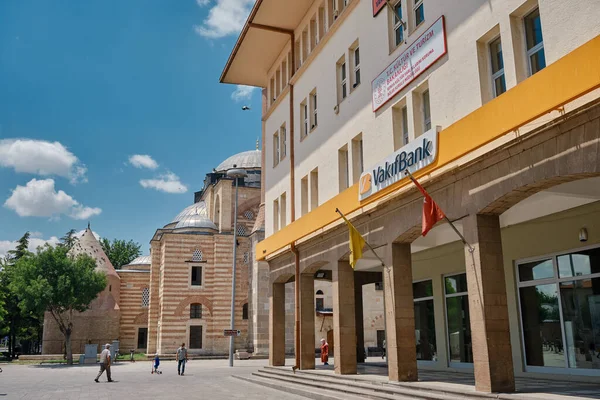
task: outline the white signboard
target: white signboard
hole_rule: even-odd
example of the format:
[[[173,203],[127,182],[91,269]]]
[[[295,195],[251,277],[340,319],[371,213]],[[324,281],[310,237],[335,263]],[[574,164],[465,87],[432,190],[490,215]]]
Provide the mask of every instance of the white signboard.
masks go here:
[[[372,102],[373,112],[378,109],[431,66],[447,52],[444,17],[442,16],[426,31],[391,63],[380,75],[373,80],[372,85]]]
[[[383,189],[400,180],[406,177],[404,171],[407,170],[413,173],[433,163],[437,157],[438,141],[438,133],[436,127],[423,134],[369,169],[362,173],[359,182],[359,201],[362,201]]]

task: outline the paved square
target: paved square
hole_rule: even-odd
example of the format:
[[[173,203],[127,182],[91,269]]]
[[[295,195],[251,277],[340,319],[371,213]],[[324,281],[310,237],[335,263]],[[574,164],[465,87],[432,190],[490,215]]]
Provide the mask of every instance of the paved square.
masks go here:
[[[108,383],[104,374],[100,379],[100,383],[95,383],[94,379],[99,369],[99,365],[75,366],[70,367],[63,365],[1,365],[3,371],[0,375],[0,399],[123,399],[131,396],[140,399],[223,399],[269,399],[296,400],[305,398],[271,389],[262,387],[233,378],[231,375],[248,375],[268,364],[267,360],[235,360],[233,369],[228,367],[228,360],[191,360],[186,367],[186,374],[182,377],[177,375],[177,367],[175,361],[167,361],[161,362],[162,375],[151,374],[151,362],[120,362],[112,366],[112,377],[115,383]]]

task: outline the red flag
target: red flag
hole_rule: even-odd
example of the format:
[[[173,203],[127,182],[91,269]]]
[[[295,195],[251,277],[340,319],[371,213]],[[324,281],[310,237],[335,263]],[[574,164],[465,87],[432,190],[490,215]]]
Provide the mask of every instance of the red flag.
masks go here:
[[[418,182],[416,179],[412,179],[414,183],[424,196],[424,200],[422,218],[422,236],[426,236],[426,235],[433,227],[437,222],[445,218],[445,214],[443,212],[431,197],[426,191]]]

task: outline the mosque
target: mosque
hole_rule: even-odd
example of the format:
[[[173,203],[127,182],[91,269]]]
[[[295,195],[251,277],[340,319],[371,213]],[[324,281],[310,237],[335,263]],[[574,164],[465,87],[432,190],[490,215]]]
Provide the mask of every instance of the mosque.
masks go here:
[[[89,227],[72,250],[73,254],[89,253],[96,261],[98,269],[107,273],[108,286],[91,305],[90,309],[74,316],[74,330],[71,341],[74,354],[81,353],[88,342],[100,344],[119,339],[121,352],[127,352],[131,349],[150,354],[171,354],[185,341],[191,354],[210,356],[226,355],[229,350],[229,340],[222,332],[230,328],[235,182],[226,175],[227,169],[243,168],[248,176],[238,180],[237,251],[235,314],[235,328],[241,331],[235,342],[236,349],[264,356],[269,353],[269,300],[268,296],[269,272],[265,263],[256,261],[254,250],[257,243],[264,238],[264,206],[261,193],[264,178],[261,174],[261,150],[251,150],[231,156],[205,176],[203,188],[194,194],[194,203],[184,209],[171,221],[155,232],[150,242],[150,255],[139,257],[118,270],[113,267]],[[383,337],[383,294],[375,284],[364,288],[366,343],[376,346]],[[330,277],[315,280],[316,327],[315,338],[332,337],[332,302]],[[52,318],[47,316],[44,323],[43,354],[59,354],[63,352],[64,340]],[[286,287],[286,351],[293,354],[294,340],[294,288],[291,282]]]

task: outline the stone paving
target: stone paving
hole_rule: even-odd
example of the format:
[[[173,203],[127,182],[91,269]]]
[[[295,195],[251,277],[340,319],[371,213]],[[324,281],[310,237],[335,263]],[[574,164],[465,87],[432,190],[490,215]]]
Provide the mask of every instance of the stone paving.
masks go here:
[[[248,375],[267,364],[267,360],[235,360],[233,369],[228,367],[228,360],[192,360],[187,364],[185,376],[178,376],[176,364],[173,360],[161,362],[162,375],[151,374],[151,362],[120,362],[112,366],[112,377],[116,382],[108,383],[104,374],[100,379],[100,383],[95,383],[94,379],[99,369],[98,365],[69,366],[61,365],[14,365],[0,364],[3,371],[0,375],[0,399],[122,399],[134,396],[139,399],[212,399],[216,400],[227,399],[270,399],[295,400],[304,398],[245,382],[231,377],[231,375]]]

